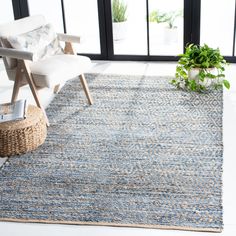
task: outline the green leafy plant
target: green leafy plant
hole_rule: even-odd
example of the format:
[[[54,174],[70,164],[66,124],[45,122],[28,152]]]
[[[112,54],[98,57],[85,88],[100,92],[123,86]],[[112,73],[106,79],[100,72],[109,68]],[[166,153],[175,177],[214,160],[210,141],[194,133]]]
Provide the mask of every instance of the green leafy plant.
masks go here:
[[[112,3],[112,18],[113,22],[123,22],[127,20],[127,5],[122,1],[124,0],[113,0]]]
[[[158,10],[155,10],[151,12],[149,16],[149,22],[163,23],[167,23],[168,24],[168,28],[176,28],[176,26],[174,26],[174,23],[177,18],[183,16],[183,12],[181,11],[174,11],[165,13]]]
[[[183,11],[181,10],[179,11],[173,11],[168,13],[167,21],[168,25],[168,26],[170,29],[174,28],[178,28],[174,25],[176,19],[179,17],[183,17]]]
[[[208,89],[212,88],[216,89],[220,88],[224,85],[228,90],[230,87],[230,83],[225,79],[225,75],[224,73],[226,64],[228,64],[224,58],[220,53],[219,49],[214,49],[205,44],[202,46],[192,44],[186,45],[186,50],[184,54],[179,55],[180,57],[178,64],[176,68],[176,73],[175,76],[177,77],[170,82],[178,88],[186,88],[189,90],[201,92],[205,91]],[[195,79],[189,77],[190,71],[194,68],[198,68],[198,73]],[[212,70],[214,67],[217,73],[213,73]]]
[[[167,22],[168,18],[168,17],[167,13],[160,12],[159,10],[155,10],[151,12],[149,16],[149,22],[151,22],[162,23]]]

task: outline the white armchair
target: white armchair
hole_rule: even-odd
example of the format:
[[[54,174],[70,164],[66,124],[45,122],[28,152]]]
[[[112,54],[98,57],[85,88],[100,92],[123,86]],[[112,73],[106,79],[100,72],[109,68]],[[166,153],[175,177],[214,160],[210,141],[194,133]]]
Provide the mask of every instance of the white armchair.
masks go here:
[[[37,89],[43,87],[54,88],[54,93],[58,92],[60,85],[64,83],[68,80],[79,76],[84,91],[90,105],[93,103],[84,75],[84,73],[91,67],[91,62],[88,57],[75,55],[73,50],[72,43],[79,43],[80,38],[77,36],[62,34],[56,34],[50,24],[48,24],[42,15],[28,17],[8,23],[9,24],[0,25],[0,54],[3,58],[5,66],[9,79],[14,81],[13,91],[11,101],[14,102],[17,98],[20,86],[29,85],[37,105],[39,107],[44,111],[48,126],[49,124],[48,119],[39,99]],[[59,41],[65,41],[65,46],[63,50],[60,46]]]

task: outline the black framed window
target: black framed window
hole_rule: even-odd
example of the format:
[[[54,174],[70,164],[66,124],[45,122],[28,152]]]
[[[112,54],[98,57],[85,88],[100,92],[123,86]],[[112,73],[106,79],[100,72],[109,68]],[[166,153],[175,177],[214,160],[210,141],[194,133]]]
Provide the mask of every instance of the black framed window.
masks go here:
[[[125,36],[118,36],[115,28],[114,21],[115,10],[113,8],[113,0],[40,0],[12,0],[15,19],[35,14],[43,14],[51,22],[56,26],[57,31],[81,35],[81,45],[76,48],[78,52],[89,56],[93,59],[116,60],[163,60],[170,61],[178,59],[178,54],[182,53],[186,44],[191,43],[202,44],[206,43],[213,47],[219,47],[227,60],[232,62],[236,61],[235,53],[236,19],[235,14],[236,4],[236,0],[228,0],[226,5],[222,0],[210,0],[206,1],[196,0],[121,0],[126,8],[126,16],[127,20],[126,25]],[[155,17],[160,21],[160,16],[165,17],[172,16],[173,21],[155,22]],[[167,30],[167,28],[172,28],[172,32]],[[213,12],[211,6],[214,5],[214,10]]]
[[[116,32],[114,32],[114,23],[112,20],[114,13],[111,12],[113,0],[102,0],[105,7],[106,31],[107,31],[106,38],[108,49],[108,54],[107,59],[114,60],[163,60],[170,61],[179,59],[177,55],[183,52],[184,46],[187,42],[196,42],[196,38],[192,38],[193,34],[191,30],[193,30],[192,24],[188,22],[194,21],[195,27],[198,27],[198,32],[200,28],[200,18],[197,26],[198,20],[195,19],[199,14],[193,14],[193,9],[200,5],[200,0],[178,0],[173,2],[173,0],[168,1],[164,0],[136,0],[138,1],[126,0],[122,1],[127,8],[127,18],[132,18],[127,27],[126,37],[129,36],[126,43],[124,39],[117,39]],[[167,21],[162,24],[159,22],[153,22],[152,16],[155,11],[159,14],[164,14],[166,18],[171,17],[172,22]],[[167,37],[172,33],[172,37]],[[134,51],[137,46],[138,50]],[[159,31],[158,26],[160,26]]]
[[[148,50],[147,27],[147,19],[146,15],[147,13],[146,9],[147,5],[147,0],[139,0],[135,1],[129,0],[121,0],[123,1],[115,0],[110,0],[112,9],[112,29],[113,43],[114,51],[114,55],[148,55]],[[119,11],[119,3],[120,5],[120,10],[124,6],[125,11],[123,11],[123,17],[122,15],[122,11]]]
[[[158,55],[165,56],[176,55],[183,52],[183,28],[184,0],[139,0],[135,1],[131,0],[124,0],[120,1],[116,0],[110,0],[113,9],[112,14],[113,43],[114,51],[114,55],[133,55],[154,56]],[[119,3],[121,8],[123,2],[123,6],[126,10],[124,13],[125,17],[119,17]]]
[[[177,55],[182,53],[184,44],[183,39],[184,39],[183,34],[184,24],[184,0],[174,0],[176,1],[170,0],[153,0],[149,2],[149,28],[150,50],[150,55]],[[157,24],[157,20],[159,21]]]

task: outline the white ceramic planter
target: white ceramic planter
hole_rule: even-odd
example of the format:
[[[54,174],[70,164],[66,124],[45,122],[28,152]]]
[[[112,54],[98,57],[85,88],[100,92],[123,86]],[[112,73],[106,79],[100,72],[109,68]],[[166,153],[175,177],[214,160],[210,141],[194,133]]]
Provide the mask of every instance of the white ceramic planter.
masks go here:
[[[125,39],[127,32],[127,22],[125,21],[123,22],[113,22],[113,40],[116,40],[114,41]]]
[[[210,86],[215,84],[218,83],[220,79],[214,79],[208,78],[206,77],[202,82],[199,78],[199,73],[200,69],[198,68],[192,68],[188,73],[188,78],[191,80],[195,80],[200,84],[206,87],[210,87]],[[217,75],[217,69],[215,68],[209,68],[205,70],[209,71],[208,72],[214,75]]]
[[[178,39],[178,29],[176,28],[165,28],[164,31],[164,40],[166,44],[170,44],[177,43]]]
[[[150,39],[153,43],[154,42],[163,44],[165,42],[164,35],[164,31],[167,26],[167,24],[165,23],[161,23],[151,22],[149,23]]]
[[[178,39],[178,29],[176,28],[169,28],[167,23],[160,23],[150,22],[149,24],[150,34],[150,38],[152,42],[154,42],[164,44],[170,44],[177,43]]]

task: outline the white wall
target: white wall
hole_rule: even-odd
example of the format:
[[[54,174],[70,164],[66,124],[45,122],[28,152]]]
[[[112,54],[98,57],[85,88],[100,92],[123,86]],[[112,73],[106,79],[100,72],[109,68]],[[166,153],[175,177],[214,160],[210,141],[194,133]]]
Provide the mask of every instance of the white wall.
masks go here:
[[[12,1],[8,0],[1,0],[0,5],[1,6],[0,9],[0,24],[3,24],[8,22],[14,20],[14,16],[12,6]]]
[[[216,48],[219,47],[222,54],[225,55],[232,56],[233,40],[234,15],[235,5],[235,0],[229,0],[225,1],[219,0],[206,0],[201,2],[201,44],[205,43],[212,47]]]

